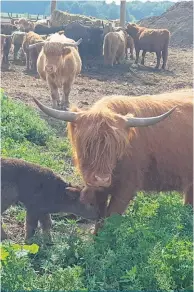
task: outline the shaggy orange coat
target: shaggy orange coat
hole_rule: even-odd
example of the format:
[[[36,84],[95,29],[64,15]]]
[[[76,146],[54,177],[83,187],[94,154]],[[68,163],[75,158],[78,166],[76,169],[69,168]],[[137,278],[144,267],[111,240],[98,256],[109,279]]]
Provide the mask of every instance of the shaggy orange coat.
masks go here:
[[[88,111],[81,111],[76,120],[76,122],[68,123],[68,132],[74,152],[75,163],[83,177],[86,185],[92,185],[94,176],[102,177],[111,174],[111,181],[109,186],[100,194],[95,198],[101,209],[101,217],[115,213],[123,213],[127,207],[130,201],[135,195],[137,191],[170,191],[175,190],[185,194],[185,203],[193,203],[193,168],[192,164],[193,150],[193,105],[192,90],[182,90],[158,95],[134,97],[115,96],[105,97],[98,101]],[[136,117],[147,117],[159,115],[165,112],[178,104],[177,109],[165,120],[153,126],[136,128],[127,128],[122,117],[130,114]],[[81,197],[87,201],[95,199],[87,195],[89,186],[85,190]],[[106,209],[108,194],[112,194],[108,209]],[[80,110],[74,108],[73,112]],[[97,185],[93,187],[98,189]]]

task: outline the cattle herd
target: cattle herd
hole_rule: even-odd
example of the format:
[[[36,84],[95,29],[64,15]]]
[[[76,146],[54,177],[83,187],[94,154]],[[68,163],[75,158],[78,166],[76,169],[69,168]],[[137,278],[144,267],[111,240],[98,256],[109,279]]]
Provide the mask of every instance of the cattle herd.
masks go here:
[[[157,57],[156,68],[159,69],[161,56],[163,60],[162,69],[166,69],[170,36],[169,30],[163,29],[150,29],[130,23],[124,28],[113,27],[111,23],[100,27],[88,27],[76,21],[59,27],[52,27],[49,22],[41,23],[33,23],[25,19],[21,19],[8,25],[1,25],[1,38],[2,66],[9,67],[8,55],[11,47],[14,46],[14,60],[16,60],[18,51],[21,47],[26,58],[26,70],[36,70],[42,80],[46,81],[50,90],[52,101],[52,108],[45,105],[34,97],[34,101],[45,114],[68,123],[68,135],[72,146],[75,165],[81,174],[85,185],[83,189],[79,189],[72,187],[48,170],[18,160],[4,159],[2,166],[2,179],[3,193],[2,198],[8,203],[2,208],[7,209],[12,203],[21,200],[27,208],[26,227],[26,240],[32,235],[38,221],[42,222],[43,230],[50,230],[50,217],[49,213],[63,211],[72,213],[96,220],[95,234],[102,223],[102,219],[115,213],[123,214],[131,200],[138,191],[178,191],[184,195],[184,202],[193,204],[193,170],[192,166],[193,148],[193,105],[192,90],[188,89],[149,96],[108,96],[102,98],[87,110],[80,109],[75,107],[70,110],[69,96],[73,83],[85,64],[87,56],[98,57],[104,55],[104,66],[113,66],[117,63],[122,63],[128,56],[127,51],[130,47],[130,56],[132,60],[134,48],[136,53],[135,63],[138,63],[140,50],[143,56],[140,64],[144,65],[144,59],[147,52],[155,52]],[[20,178],[26,175],[25,187]],[[12,194],[11,199],[6,201],[8,193]],[[62,97],[60,100],[59,91],[62,87]],[[72,199],[72,193],[76,193],[76,198]],[[25,191],[31,186],[30,192]],[[13,175],[20,172],[25,174]]]

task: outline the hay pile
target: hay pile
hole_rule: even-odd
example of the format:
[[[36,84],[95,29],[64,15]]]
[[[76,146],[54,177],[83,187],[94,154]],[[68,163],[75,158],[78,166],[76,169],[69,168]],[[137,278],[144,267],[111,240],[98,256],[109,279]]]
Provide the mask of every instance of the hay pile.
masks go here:
[[[182,2],[177,2],[176,4],[172,6],[164,13],[161,16],[157,17],[156,16],[145,19],[143,19],[138,22],[138,25],[144,26],[150,28],[164,28],[168,29],[171,33],[171,38],[170,45],[172,46],[187,47],[192,46],[193,42],[193,2],[191,1],[184,1]]]
[[[73,14],[69,14],[69,13],[58,10],[54,10],[51,16],[51,22],[52,26],[59,26],[64,24],[64,25],[74,21],[78,21],[83,24],[91,26],[102,26],[102,20],[92,17],[88,17],[83,15]],[[106,21],[103,22],[106,23]]]

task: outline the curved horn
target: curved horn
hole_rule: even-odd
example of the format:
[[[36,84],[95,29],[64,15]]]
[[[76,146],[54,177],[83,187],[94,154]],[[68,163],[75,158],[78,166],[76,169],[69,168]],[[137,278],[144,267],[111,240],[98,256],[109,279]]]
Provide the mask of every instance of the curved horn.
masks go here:
[[[68,46],[72,46],[73,47],[77,46],[81,43],[83,39],[81,38],[76,42],[72,43],[66,42],[68,43],[64,42],[63,41],[63,45]]]
[[[29,46],[28,48],[29,50],[33,48],[37,47],[37,45],[44,45],[45,41],[40,41],[42,42],[38,42],[34,44],[30,45]]]
[[[142,118],[138,118],[134,117],[130,118],[127,118],[126,123],[128,127],[143,127],[153,125],[163,120],[169,116],[177,107],[176,105],[175,107],[170,110],[167,112],[159,116],[154,117]]]
[[[54,118],[65,121],[70,122],[75,122],[77,115],[77,113],[73,112],[66,111],[62,111],[50,108],[44,105],[39,101],[37,99],[33,97],[33,98],[35,102],[42,111],[46,114]]]

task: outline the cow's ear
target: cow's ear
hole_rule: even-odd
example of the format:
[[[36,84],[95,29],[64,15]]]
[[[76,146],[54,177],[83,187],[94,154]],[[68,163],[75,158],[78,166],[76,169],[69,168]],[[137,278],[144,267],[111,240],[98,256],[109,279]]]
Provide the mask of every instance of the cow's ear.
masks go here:
[[[73,201],[78,199],[80,195],[80,190],[79,192],[78,188],[70,187],[66,187],[65,191],[66,189],[66,194],[70,200],[71,199]]]
[[[66,47],[64,47],[62,51],[63,56],[67,55],[71,53],[71,49]]]

